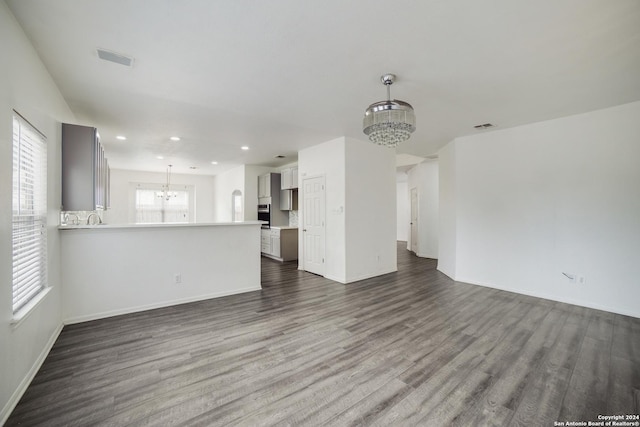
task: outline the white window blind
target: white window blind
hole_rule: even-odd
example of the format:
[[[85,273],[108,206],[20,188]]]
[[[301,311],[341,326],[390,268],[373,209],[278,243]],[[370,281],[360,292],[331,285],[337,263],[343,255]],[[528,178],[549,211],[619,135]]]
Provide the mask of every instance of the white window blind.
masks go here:
[[[166,199],[162,190],[162,186],[150,184],[146,185],[138,185],[135,191],[135,223],[188,223],[190,218],[190,192],[188,187],[183,187],[183,189],[173,189],[169,191],[170,197]]]
[[[47,156],[46,139],[42,134],[18,114],[14,112],[13,119],[13,179],[12,200],[13,308],[14,314],[47,286]]]

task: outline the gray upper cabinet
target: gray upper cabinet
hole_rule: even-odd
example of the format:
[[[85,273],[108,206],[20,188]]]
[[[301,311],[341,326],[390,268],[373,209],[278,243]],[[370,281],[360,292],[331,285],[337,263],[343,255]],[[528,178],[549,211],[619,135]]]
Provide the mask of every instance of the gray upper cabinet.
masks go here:
[[[109,208],[109,176],[110,172],[107,159],[105,157],[104,150],[99,140],[99,135],[96,128],[70,124],[62,124],[62,211],[89,211]]]

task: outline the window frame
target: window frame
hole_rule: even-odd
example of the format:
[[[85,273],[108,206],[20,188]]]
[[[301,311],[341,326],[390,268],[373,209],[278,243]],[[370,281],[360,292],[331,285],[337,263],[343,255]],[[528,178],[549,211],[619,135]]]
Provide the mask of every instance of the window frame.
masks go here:
[[[130,222],[137,224],[178,224],[191,223],[195,222],[195,186],[191,185],[172,184],[170,191],[185,191],[188,195],[188,220],[184,222],[168,222],[164,221],[165,217],[165,212],[164,199],[162,204],[161,213],[162,221],[158,222],[140,222],[137,220],[138,216],[137,195],[137,190],[145,190],[159,192],[163,190],[164,186],[163,184],[153,183],[130,183]]]
[[[23,318],[49,291],[48,276],[48,240],[47,236],[48,218],[48,149],[46,136],[15,110],[13,110],[12,121],[13,136],[12,141],[12,291],[12,309],[15,322]]]

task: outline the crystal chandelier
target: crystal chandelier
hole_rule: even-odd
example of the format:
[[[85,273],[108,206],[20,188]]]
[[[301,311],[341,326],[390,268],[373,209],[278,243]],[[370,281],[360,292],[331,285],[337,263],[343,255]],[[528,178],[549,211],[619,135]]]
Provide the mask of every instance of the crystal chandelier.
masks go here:
[[[363,131],[373,143],[389,147],[395,147],[400,143],[406,141],[415,130],[415,116],[413,108],[409,103],[398,100],[391,100],[390,95],[390,87],[393,83],[396,77],[394,74],[386,74],[381,77],[382,82],[387,88],[387,100],[374,103],[367,108],[363,121]]]
[[[156,197],[164,199],[167,201],[173,198],[177,197],[177,192],[168,191],[170,190],[170,183],[171,171],[172,165],[168,165],[167,170],[167,180],[166,185],[162,185],[162,191],[160,191],[156,192]]]

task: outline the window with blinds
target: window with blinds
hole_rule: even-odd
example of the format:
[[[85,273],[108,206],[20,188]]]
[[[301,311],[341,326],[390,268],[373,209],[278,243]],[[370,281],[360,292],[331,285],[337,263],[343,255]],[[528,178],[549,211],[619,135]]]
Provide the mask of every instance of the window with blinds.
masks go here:
[[[41,292],[47,285],[47,150],[45,137],[21,116],[14,112],[13,119],[13,177],[12,200],[12,242],[13,312],[15,313]]]
[[[190,189],[187,185],[182,188],[169,191],[162,191],[163,187],[158,185],[149,184],[145,185],[139,185],[135,192],[135,223],[188,223],[190,220]]]

